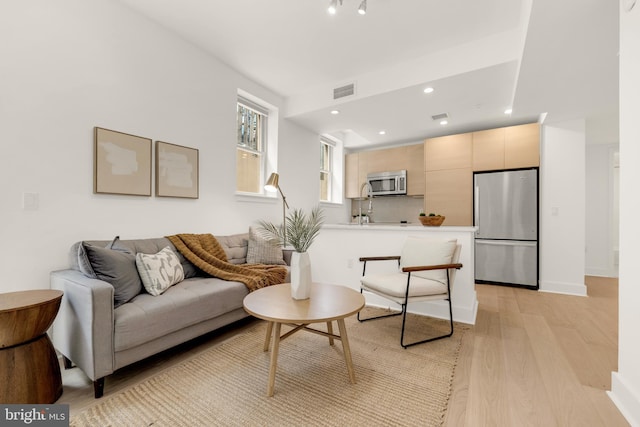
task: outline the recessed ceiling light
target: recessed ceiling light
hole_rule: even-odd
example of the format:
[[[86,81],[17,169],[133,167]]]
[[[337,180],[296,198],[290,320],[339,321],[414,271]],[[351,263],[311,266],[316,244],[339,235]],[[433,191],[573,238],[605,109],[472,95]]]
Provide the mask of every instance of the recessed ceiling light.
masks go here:
[[[446,120],[442,120],[441,122],[440,120],[440,125],[447,125],[448,123],[448,121]]]
[[[505,110],[504,113],[504,114],[508,115],[512,114],[512,110],[513,109],[509,108]]]
[[[432,93],[435,90],[431,87],[427,87],[422,91],[426,94]]]
[[[330,113],[333,115],[337,115],[341,112],[338,110],[332,110]]]
[[[378,132],[380,135],[385,135],[386,133],[386,131],[384,130],[382,130]]]

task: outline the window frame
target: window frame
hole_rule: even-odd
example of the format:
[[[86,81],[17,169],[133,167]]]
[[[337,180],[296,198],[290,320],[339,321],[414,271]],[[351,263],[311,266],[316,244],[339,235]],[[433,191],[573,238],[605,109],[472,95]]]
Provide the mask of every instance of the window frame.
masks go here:
[[[324,200],[320,199],[320,193],[321,189],[319,188],[318,196],[320,204],[326,204],[331,205],[342,204],[344,198],[343,189],[344,185],[343,180],[344,179],[343,142],[329,135],[324,134],[319,137],[320,147],[322,147],[322,144],[326,144],[331,147],[329,161],[330,165],[329,188],[329,200]],[[322,169],[319,170],[322,174]],[[319,187],[321,184],[319,181]]]
[[[321,159],[320,171],[320,175],[326,175],[327,179],[327,199],[321,199],[322,191],[322,184],[320,187],[320,202],[332,202],[334,197],[333,196],[333,189],[332,187],[334,178],[333,173],[334,156],[335,142],[323,137],[320,137]],[[326,145],[327,149],[327,157],[326,162],[329,169],[323,169],[322,154],[323,150]],[[322,179],[320,182],[322,183]]]
[[[263,119],[261,123],[261,146],[261,150],[257,151],[251,147],[239,145],[239,138],[236,134],[235,151],[236,157],[239,150],[260,155],[260,164],[258,192],[238,191],[237,174],[236,177],[235,194],[242,199],[246,197],[254,199],[257,198],[275,198],[277,196],[264,190],[264,184],[268,176],[273,172],[277,172],[278,130],[278,122],[279,112],[278,108],[257,97],[254,96],[238,88],[236,103],[236,130],[238,125],[238,116],[237,112],[238,104],[261,115]]]

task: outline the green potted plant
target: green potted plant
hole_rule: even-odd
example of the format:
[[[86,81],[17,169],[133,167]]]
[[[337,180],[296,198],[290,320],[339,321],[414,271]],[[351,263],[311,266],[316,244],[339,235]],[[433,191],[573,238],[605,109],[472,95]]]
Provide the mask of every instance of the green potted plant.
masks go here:
[[[319,233],[324,219],[323,210],[317,205],[308,215],[301,209],[293,209],[291,213],[286,216],[284,224],[278,225],[262,220],[258,222],[260,233],[271,243],[280,245],[289,244],[294,250],[291,260],[291,291],[293,299],[309,299],[311,288],[311,273],[309,256],[307,251]]]

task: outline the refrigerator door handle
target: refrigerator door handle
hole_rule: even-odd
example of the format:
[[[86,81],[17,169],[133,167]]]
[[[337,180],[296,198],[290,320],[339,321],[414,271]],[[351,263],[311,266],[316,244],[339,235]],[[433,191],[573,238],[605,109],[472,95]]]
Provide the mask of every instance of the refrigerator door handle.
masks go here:
[[[476,184],[474,187],[474,224],[476,228],[476,233],[479,233],[480,229],[479,203],[479,186]]]
[[[522,246],[535,247],[538,243],[535,241],[523,241],[501,240],[488,240],[476,239],[476,243],[485,245],[506,246]]]

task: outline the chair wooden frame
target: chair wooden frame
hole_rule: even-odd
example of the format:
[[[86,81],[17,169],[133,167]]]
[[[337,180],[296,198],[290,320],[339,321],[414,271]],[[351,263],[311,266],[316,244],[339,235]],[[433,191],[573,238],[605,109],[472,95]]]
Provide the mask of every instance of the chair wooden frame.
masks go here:
[[[450,277],[449,270],[454,268],[459,270],[463,265],[460,263],[452,263],[448,264],[427,266],[411,266],[402,268],[402,272],[407,273],[407,282],[404,299],[399,301],[388,295],[376,292],[372,293],[391,300],[401,305],[401,311],[395,313],[363,319],[360,316],[360,311],[357,316],[358,321],[362,322],[377,319],[402,315],[403,317],[400,344],[405,349],[411,346],[433,341],[452,336],[454,330],[453,321],[451,296]],[[405,344],[404,339],[405,328],[406,322],[407,306],[411,299],[409,296],[409,291],[411,280],[411,273],[414,272],[434,270],[446,269],[446,275],[447,293],[425,297],[417,297],[420,301],[431,300],[439,300],[444,299],[448,301],[450,330],[447,334]],[[358,260],[364,263],[362,276],[365,277],[366,267],[366,263],[372,261],[380,261],[397,260],[399,267],[401,256],[377,256],[375,257],[362,257]],[[361,294],[364,290],[373,291],[370,289],[366,289],[361,285]]]

